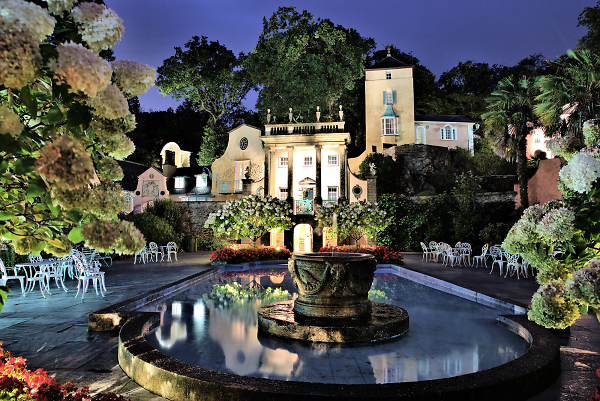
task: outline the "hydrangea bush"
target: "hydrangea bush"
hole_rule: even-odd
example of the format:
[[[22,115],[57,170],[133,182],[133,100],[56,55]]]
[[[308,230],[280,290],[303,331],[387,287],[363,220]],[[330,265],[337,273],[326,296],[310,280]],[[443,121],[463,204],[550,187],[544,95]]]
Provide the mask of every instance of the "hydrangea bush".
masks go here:
[[[329,235],[337,235],[339,239],[343,240],[349,237],[357,241],[364,236],[372,239],[377,233],[382,231],[389,225],[389,221],[386,217],[386,212],[378,207],[377,203],[369,203],[366,201],[352,203],[340,203],[328,206],[317,207],[315,211],[315,219],[319,222],[319,226],[331,228],[328,232]]]
[[[270,196],[263,197],[256,195],[250,195],[239,200],[227,202],[222,209],[215,213],[211,213],[205,223],[205,228],[212,228],[215,236],[226,235],[230,235],[235,239],[250,238],[253,243],[264,234],[272,231],[289,229],[291,226],[291,220],[290,216],[292,212],[291,208],[287,202],[278,199]]]
[[[145,245],[144,238],[132,223],[119,221],[116,216],[124,207],[120,186],[114,181],[121,180],[123,173],[113,158],[123,159],[134,150],[133,144],[125,134],[135,128],[135,117],[129,113],[126,97],[141,94],[153,84],[156,74],[153,68],[132,62],[116,61],[111,65],[99,52],[109,49],[123,36],[123,25],[116,13],[105,6],[86,1],[62,0],[29,1],[23,0],[0,0],[0,186],[0,236],[9,239],[18,253],[38,253],[45,250],[58,256],[71,252],[71,243],[85,240],[87,245],[121,254],[133,254]]]
[[[528,317],[541,325],[551,328],[564,328],[569,326],[576,320],[580,313],[587,313],[588,310],[597,311],[600,306],[600,282],[599,277],[600,259],[600,198],[597,194],[600,175],[600,151],[598,121],[592,120],[584,124],[584,131],[586,147],[574,146],[568,139],[562,138],[555,140],[555,144],[571,144],[562,146],[563,153],[557,152],[563,156],[568,155],[569,163],[561,169],[559,187],[565,200],[551,201],[542,206],[534,205],[525,210],[520,220],[512,227],[503,243],[503,247],[509,252],[518,253],[539,271],[536,277],[541,286],[534,296],[529,308]],[[564,251],[556,253],[557,248]]]

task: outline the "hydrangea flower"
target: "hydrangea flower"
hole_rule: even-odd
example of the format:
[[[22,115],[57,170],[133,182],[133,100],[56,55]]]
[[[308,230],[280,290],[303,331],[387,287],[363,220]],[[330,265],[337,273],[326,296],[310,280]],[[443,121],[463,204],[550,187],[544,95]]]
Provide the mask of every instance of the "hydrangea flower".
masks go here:
[[[92,49],[97,52],[106,49],[112,48],[122,37],[124,31],[124,27],[122,21],[115,12],[103,5],[90,2],[80,3],[72,12],[71,15],[74,21],[80,25],[80,31],[82,38],[88,45]]]
[[[578,151],[581,147],[581,143],[578,139],[571,137],[555,137],[547,141],[547,145],[548,149],[552,151],[555,155],[563,157],[565,160],[569,161]]]
[[[63,13],[65,11],[69,11],[73,8],[73,4],[76,0],[44,0],[48,5],[48,9],[51,13],[55,15],[59,15]]]
[[[598,308],[600,305],[600,259],[595,258],[589,261],[587,266],[575,272],[571,278],[567,281],[566,288],[567,294],[582,304]]]
[[[35,79],[40,67],[42,60],[38,45],[27,33],[7,30],[5,21],[0,18],[0,81],[6,87],[19,89]]]
[[[600,143],[596,143],[588,146],[582,149],[581,149],[580,153],[587,154],[595,158],[600,160]]]
[[[115,75],[116,84],[122,91],[126,98],[130,98],[141,95],[147,91],[154,83],[156,79],[156,69],[147,65],[127,60],[119,60],[112,63],[112,68]]]
[[[124,117],[129,113],[129,109],[127,101],[119,89],[113,85],[108,85],[94,97],[86,101],[87,105],[93,109],[93,114],[100,118],[109,119],[115,119]]]
[[[115,242],[117,234],[114,222],[105,220],[99,220],[86,223],[82,226],[82,234],[85,239],[85,246],[95,249],[99,249],[103,251],[109,251],[111,247]]]
[[[96,166],[96,173],[101,182],[110,181],[120,181],[123,179],[124,175],[123,171],[119,165],[114,159],[110,158],[103,158]]]
[[[132,222],[120,220],[115,223],[115,230],[117,233],[117,238],[115,243],[113,246],[113,251],[117,254],[130,254],[139,252],[146,245],[146,241],[143,235],[135,226]]]
[[[135,145],[130,138],[123,134],[118,134],[106,139],[102,144],[102,145],[108,155],[118,160],[122,160],[124,159],[135,151]]]
[[[600,140],[600,119],[592,119],[584,122],[583,126],[584,140],[585,144],[589,146],[590,145],[597,144]]]
[[[43,41],[48,35],[52,34],[56,21],[53,17],[49,15],[45,9],[31,2],[20,0],[0,0],[0,18],[4,19],[8,24],[3,26],[3,29],[15,32],[27,32],[33,39],[39,43]]]
[[[574,225],[575,215],[574,211],[566,207],[562,207],[558,209],[553,209],[546,213],[535,228],[535,232],[541,237],[542,241],[551,244],[558,244],[565,243],[571,240],[575,229]]]
[[[18,136],[22,131],[24,129],[24,125],[20,121],[20,117],[10,108],[4,105],[0,105],[0,134],[8,134],[14,137]]]
[[[530,304],[528,314],[528,318],[545,327],[552,328],[563,329],[573,324],[580,314],[579,309],[576,302],[567,297],[565,293],[565,284],[559,280],[555,280],[541,286],[534,295]]]
[[[105,88],[110,84],[112,73],[109,63],[101,58],[91,50],[77,43],[72,42],[59,45],[57,48],[59,55],[58,60],[52,58],[49,63],[49,68],[55,73],[55,77],[59,82],[69,84],[69,92],[73,93],[82,92],[89,97],[94,97],[100,91]]]
[[[76,189],[88,184],[93,177],[94,167],[90,155],[78,140],[67,136],[63,136],[51,143],[46,144],[40,151],[40,156],[37,160],[35,170],[50,182],[67,189]]]
[[[566,186],[575,191],[581,193],[586,193],[592,190],[592,185],[600,176],[600,160],[595,159],[593,156],[583,153],[577,153],[571,160],[568,165],[561,169],[559,175],[560,178]]]

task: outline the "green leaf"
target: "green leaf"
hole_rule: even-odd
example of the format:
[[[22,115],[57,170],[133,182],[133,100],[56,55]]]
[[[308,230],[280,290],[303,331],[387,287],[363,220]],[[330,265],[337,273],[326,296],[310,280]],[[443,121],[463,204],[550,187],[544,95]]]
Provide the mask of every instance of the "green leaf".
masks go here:
[[[58,216],[60,212],[60,207],[58,206],[54,206],[52,202],[52,199],[49,192],[46,196],[45,198],[46,204],[52,213],[54,217],[58,217]]]
[[[4,173],[8,168],[8,160],[2,160],[0,163],[0,175]]]
[[[49,125],[54,125],[62,123],[65,119],[65,116],[57,105],[54,105],[48,112],[46,116],[42,119]]]
[[[0,221],[10,220],[11,218],[15,216],[15,214],[14,213],[6,212],[0,212]]]
[[[0,134],[0,139],[1,149],[8,154],[16,155],[18,154],[22,154],[22,147],[20,142],[12,137],[10,134]]]
[[[85,130],[89,124],[92,118],[91,114],[88,107],[86,107],[80,103],[74,102],[71,107],[67,113],[69,127],[73,127],[83,125]]]
[[[586,315],[588,314],[588,306],[586,305],[579,305],[579,309],[581,314]]]
[[[82,228],[83,227],[79,226],[72,229],[69,234],[68,237],[69,240],[74,243],[78,243],[84,240],[84,238],[82,234]]]
[[[13,169],[15,174],[17,175],[21,175],[29,173],[33,171],[35,164],[35,159],[31,158],[27,157],[29,158],[23,158],[17,159],[13,165]]]
[[[67,214],[72,220],[72,221],[77,222],[81,221],[83,214],[82,212],[76,209],[72,209],[68,211]]]
[[[20,99],[22,103],[26,106],[28,112],[33,118],[37,117],[38,108],[37,99],[32,95],[28,86],[22,88],[20,95]]]

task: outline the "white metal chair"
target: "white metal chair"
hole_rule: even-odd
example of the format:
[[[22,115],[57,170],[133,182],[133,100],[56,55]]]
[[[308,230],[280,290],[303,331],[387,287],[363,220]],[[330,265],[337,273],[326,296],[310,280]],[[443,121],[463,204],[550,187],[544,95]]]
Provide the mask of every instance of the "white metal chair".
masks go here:
[[[465,266],[470,265],[468,266],[472,265],[471,258],[472,248],[470,244],[465,242],[464,241],[458,249],[459,251],[460,260]]]
[[[138,257],[139,257],[141,262],[146,263],[147,263],[149,252],[147,247],[144,247],[141,251],[135,254],[134,259],[134,264],[138,263],[137,262]]]
[[[30,292],[35,288],[35,284],[38,283],[42,295],[45,299],[44,291],[50,293],[50,292],[46,285],[46,273],[47,265],[41,265],[38,270],[33,266],[29,266],[25,267],[26,283],[25,291],[25,295]],[[42,258],[41,255],[37,255],[29,254],[29,259],[31,263],[42,262]]]
[[[167,253],[168,261],[172,261],[171,258],[171,254],[173,254],[175,258],[176,262],[177,260],[177,246],[175,242],[169,242],[167,245]]]
[[[64,285],[64,278],[65,270],[64,265],[69,262],[63,258],[57,258],[55,264],[49,265],[47,266],[45,271],[46,281],[46,287],[49,291],[50,285],[50,279],[54,277],[57,288],[60,289],[59,282],[65,292],[68,292],[67,288]]]
[[[512,254],[505,251],[504,255],[505,255],[507,263],[506,266],[505,279],[509,273],[511,277],[516,273],[519,280],[519,274],[521,274],[525,277],[524,273],[522,271],[522,264],[518,262],[520,256],[518,253]]]
[[[429,248],[431,252],[431,260],[432,260],[435,258],[436,263],[438,260],[440,255],[440,251],[438,243],[434,241],[430,241],[429,244]]]
[[[487,242],[482,248],[482,251],[481,255],[475,255],[473,258],[473,264],[474,264],[476,268],[478,268],[480,260],[482,262],[485,267],[487,267],[487,262],[486,264],[487,256],[488,246]]]
[[[423,250],[423,255],[422,259],[423,261],[427,261],[430,260],[433,253],[431,249],[428,249],[426,245],[422,242],[420,242],[420,244]]]
[[[450,264],[452,268],[460,259],[460,256],[449,244],[443,243],[440,244],[441,247],[442,257],[444,265],[446,266]]]
[[[22,293],[24,296],[25,292],[24,279],[28,278],[25,276],[19,275],[18,276],[17,271],[18,270],[13,267],[6,267],[1,259],[0,260],[0,280],[4,281],[4,286],[8,280],[13,279],[19,280],[21,287]],[[13,274],[9,275],[7,271],[12,270]]]
[[[490,275],[493,271],[494,265],[496,265],[497,264],[500,270],[500,275],[502,275],[502,271],[506,262],[506,261],[503,260],[503,254],[502,249],[496,246],[492,246],[491,248],[490,246],[490,255],[493,261],[492,262],[491,270],[490,271]]]
[[[104,297],[104,272],[95,272],[91,270],[85,261],[85,257],[81,254],[77,252],[72,255],[74,264],[78,274],[78,283],[76,296],[77,298],[81,285],[82,295],[82,301],[89,286],[89,281],[93,281],[92,282],[97,295],[99,287],[101,297]]]
[[[149,245],[148,253],[150,256],[150,261],[152,261],[153,257],[155,262],[158,262],[158,258],[160,254],[161,258],[162,261],[162,253],[155,242],[150,242]]]

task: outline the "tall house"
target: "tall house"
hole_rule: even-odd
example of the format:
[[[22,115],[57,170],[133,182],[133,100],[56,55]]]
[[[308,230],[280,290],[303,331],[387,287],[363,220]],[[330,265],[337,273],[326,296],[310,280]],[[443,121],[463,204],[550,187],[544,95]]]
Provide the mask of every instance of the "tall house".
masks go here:
[[[415,143],[414,106],[413,73],[413,67],[407,65],[391,56],[388,48],[388,55],[377,63],[371,68],[365,70],[366,151],[358,157],[349,161],[350,168],[353,173],[358,173],[358,167],[367,154],[381,152],[383,149],[398,145]]]

